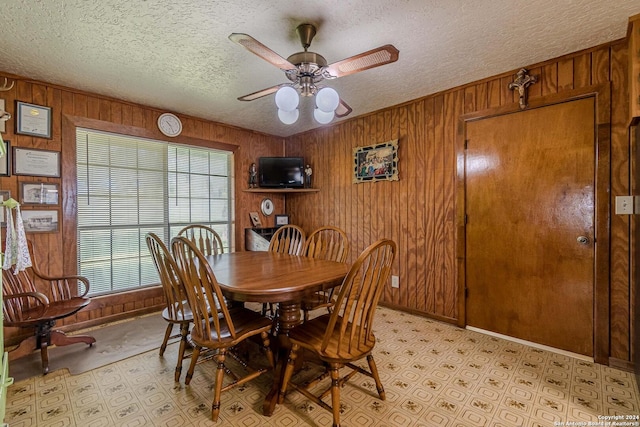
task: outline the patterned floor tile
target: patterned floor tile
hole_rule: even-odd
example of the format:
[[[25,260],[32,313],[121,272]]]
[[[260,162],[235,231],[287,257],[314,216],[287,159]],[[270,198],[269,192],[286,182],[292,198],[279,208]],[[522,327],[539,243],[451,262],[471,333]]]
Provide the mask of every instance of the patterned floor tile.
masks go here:
[[[377,315],[376,346],[373,353],[386,391],[386,401],[380,401],[371,378],[356,374],[342,390],[341,420],[344,425],[439,427],[514,426],[545,427],[564,422],[597,422],[600,415],[638,415],[640,411],[638,387],[633,374],[564,355],[539,349],[387,308],[380,308]],[[184,380],[189,361],[184,361],[181,381],[176,384],[173,380],[177,348],[171,344],[162,358],[155,350],[73,377],[66,371],[53,372],[44,377],[32,378],[12,385],[8,390],[6,420],[13,427],[54,426],[222,426],[330,426],[332,414],[299,394],[291,391],[270,417],[262,416],[262,404],[272,379],[269,374],[222,394],[220,420],[215,424],[210,419],[215,369],[212,360],[198,364],[191,384],[185,387]]]

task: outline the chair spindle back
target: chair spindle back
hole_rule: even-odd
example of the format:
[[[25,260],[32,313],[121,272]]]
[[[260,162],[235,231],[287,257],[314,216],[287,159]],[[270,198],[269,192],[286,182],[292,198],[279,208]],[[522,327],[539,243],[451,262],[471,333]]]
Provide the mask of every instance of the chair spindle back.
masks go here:
[[[335,302],[323,340],[322,349],[326,349],[334,332],[337,327],[341,338],[338,342],[338,354],[343,351],[347,354],[351,353],[352,347],[362,350],[374,347],[373,323],[375,311],[384,286],[390,275],[396,252],[396,243],[390,240],[381,239],[365,249],[352,266],[348,274],[345,278]],[[347,348],[341,348],[346,343]]]
[[[268,250],[272,252],[285,253],[292,255],[301,255],[303,250],[306,238],[306,235],[303,229],[298,226],[289,224],[291,225],[285,225],[277,229],[277,231],[272,236]]]
[[[224,301],[224,297],[211,267],[207,261],[205,256],[199,249],[195,243],[183,236],[177,236],[172,239],[171,247],[178,266],[179,273],[182,277],[189,304],[193,313],[194,323],[193,329],[198,336],[214,339],[221,343],[221,338],[230,335],[235,339],[236,334],[233,322],[226,304],[220,304],[219,301]],[[210,316],[208,307],[218,307],[218,315]],[[221,318],[226,322],[228,330],[222,331],[221,326]],[[216,328],[213,334],[211,327]]]

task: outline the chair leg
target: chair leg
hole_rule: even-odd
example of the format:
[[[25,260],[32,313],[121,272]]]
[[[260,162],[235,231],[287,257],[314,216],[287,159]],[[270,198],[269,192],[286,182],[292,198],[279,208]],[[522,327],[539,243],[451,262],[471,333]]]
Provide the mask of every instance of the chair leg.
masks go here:
[[[191,361],[185,380],[185,385],[189,385],[194,373],[195,366],[199,357],[201,351],[201,347],[197,346],[195,346],[193,352],[192,351]]]
[[[282,378],[282,382],[278,398],[278,403],[283,404],[286,393],[287,388],[295,367],[297,355],[297,353],[299,346],[292,343],[291,349],[289,353],[288,359],[284,373]]]
[[[367,356],[367,361],[373,378],[376,384],[376,387],[381,400],[385,401],[386,395],[382,383],[380,379],[376,364],[372,355],[371,354]]]
[[[96,342],[95,338],[90,336],[84,335],[77,335],[67,336],[63,331],[55,330],[50,332],[50,336],[49,341],[51,345],[62,346],[78,343],[84,343],[90,346]]]
[[[179,382],[179,379],[181,375],[183,361],[188,339],[189,329],[189,323],[185,323],[180,325],[181,334],[181,338],[179,346],[178,357],[175,372],[174,378],[175,382]]]
[[[217,364],[216,378],[215,383],[214,395],[212,405],[212,421],[216,422],[218,419],[220,411],[220,404],[222,387],[224,378],[225,368],[224,362],[225,360],[226,349],[220,349],[218,353],[214,356]]]
[[[41,359],[42,361],[43,375],[47,374],[49,370],[48,350],[48,346],[46,342],[42,342],[40,345]]]
[[[331,385],[332,413],[333,411],[333,427],[340,427],[340,380],[339,365],[332,363],[330,367]]]
[[[37,336],[30,336],[22,341],[16,348],[8,352],[10,362],[30,354],[34,352],[38,348],[37,343]]]
[[[159,354],[161,358],[163,356],[167,346],[168,342],[169,339],[172,333],[173,328],[173,324],[174,323],[168,322],[163,341],[161,347],[160,345]]]
[[[262,340],[266,355],[268,361],[271,368],[275,368],[275,363],[274,359],[273,352],[270,345],[269,333],[265,332],[262,332],[261,335]]]

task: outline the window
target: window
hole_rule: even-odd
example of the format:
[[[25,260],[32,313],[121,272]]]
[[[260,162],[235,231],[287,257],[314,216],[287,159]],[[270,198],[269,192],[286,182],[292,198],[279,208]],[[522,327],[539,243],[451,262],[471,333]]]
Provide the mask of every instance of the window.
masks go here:
[[[233,250],[233,155],[229,152],[161,142],[83,129],[77,129],[78,273],[91,281],[91,296],[138,288],[159,283],[159,279],[146,245],[145,236],[148,232],[155,232],[166,244],[186,225],[196,223],[209,225],[220,234],[226,251]]]

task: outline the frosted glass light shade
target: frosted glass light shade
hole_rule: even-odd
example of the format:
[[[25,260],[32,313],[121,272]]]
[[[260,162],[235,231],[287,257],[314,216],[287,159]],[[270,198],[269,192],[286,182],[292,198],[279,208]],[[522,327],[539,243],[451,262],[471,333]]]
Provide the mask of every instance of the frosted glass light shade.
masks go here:
[[[289,86],[282,87],[276,92],[275,99],[276,104],[280,110],[287,112],[291,112],[295,110],[298,106],[299,102],[299,96],[297,92],[293,87]]]
[[[335,115],[334,111],[326,112],[325,112],[318,108],[314,109],[314,117],[316,121],[322,124],[326,124],[332,121]]]
[[[295,109],[291,111],[285,111],[279,108],[278,111],[278,116],[281,122],[285,124],[292,124],[296,122],[299,116],[299,110]]]
[[[316,106],[324,112],[331,112],[335,111],[339,104],[339,97],[338,93],[334,89],[329,87],[326,87],[319,90],[316,95]]]

